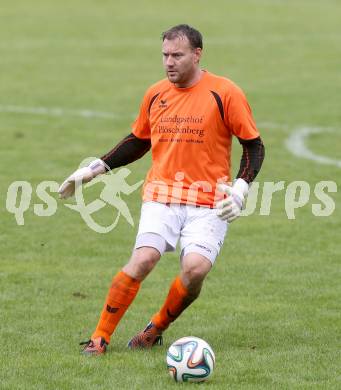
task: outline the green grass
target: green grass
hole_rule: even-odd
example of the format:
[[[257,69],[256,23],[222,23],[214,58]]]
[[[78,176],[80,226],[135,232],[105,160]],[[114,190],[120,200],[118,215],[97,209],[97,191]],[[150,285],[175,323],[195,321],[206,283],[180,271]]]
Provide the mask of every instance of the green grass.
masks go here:
[[[204,34],[205,53],[202,65],[211,71],[230,77],[242,86],[248,96],[257,122],[265,125],[260,128],[266,147],[266,159],[258,182],[306,180],[313,188],[320,180],[333,180],[340,186],[340,168],[293,157],[285,147],[285,139],[299,126],[334,128],[332,132],[311,135],[306,145],[316,153],[340,160],[340,139],[341,37],[340,33],[341,3],[335,0],[295,1],[256,0],[236,1],[144,1],[124,2],[3,0],[0,6],[0,179],[0,316],[1,320],[0,389],[170,389],[176,386],[167,375],[165,356],[168,345],[180,336],[193,335],[206,339],[216,352],[217,366],[212,380],[203,386],[215,389],[340,389],[341,332],[340,235],[341,228],[340,193],[330,194],[337,206],[333,215],[326,218],[312,216],[311,206],[318,201],[312,190],[308,204],[295,212],[296,220],[288,220],[285,211],[285,190],[274,194],[270,216],[259,216],[259,201],[255,214],[234,223],[215,266],[208,277],[201,296],[165,333],[165,345],[148,352],[130,353],[125,346],[129,338],[142,328],[161,304],[167,292],[167,286],[178,271],[178,254],[167,254],[144,283],[138,296],[118,328],[107,355],[96,359],[87,359],[79,355],[77,343],[88,337],[96,324],[111,277],[129,258],[136,234],[140,205],[139,193],[125,198],[134,217],[136,227],[132,228],[122,219],[112,234],[100,235],[90,230],[77,215],[58,201],[58,212],[50,218],[38,218],[33,211],[33,203],[42,203],[35,194],[36,186],[43,180],[62,181],[84,157],[103,154],[127,133],[145,89],[161,77],[160,33],[172,25],[185,21],[198,27]],[[34,190],[24,226],[17,226],[13,215],[5,210],[7,189],[14,180],[30,181]],[[76,115],[53,116],[7,112],[2,108],[9,105],[19,107],[41,107],[74,110],[86,109],[116,114],[113,119],[83,118]],[[131,166],[130,184],[142,179],[150,163],[149,156]],[[234,166],[237,171],[240,149],[237,142],[234,153]],[[98,191],[95,187],[89,194],[95,198]],[[109,216],[99,215],[106,222]]]

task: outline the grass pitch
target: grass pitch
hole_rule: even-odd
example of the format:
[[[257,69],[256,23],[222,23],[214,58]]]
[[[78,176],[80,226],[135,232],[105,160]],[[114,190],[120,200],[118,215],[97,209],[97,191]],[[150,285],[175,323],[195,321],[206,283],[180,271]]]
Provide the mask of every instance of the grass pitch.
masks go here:
[[[143,1],[125,2],[2,0],[0,7],[0,151],[1,155],[0,176],[0,315],[1,321],[0,388],[5,389],[169,389],[175,386],[166,372],[165,356],[168,345],[179,337],[193,335],[204,338],[213,346],[217,361],[215,372],[207,387],[214,389],[340,389],[341,306],[340,237],[340,192],[330,194],[337,207],[330,217],[314,217],[311,206],[318,202],[312,190],[308,204],[296,211],[296,220],[288,220],[285,211],[285,190],[273,195],[270,216],[259,216],[259,202],[254,215],[240,219],[232,225],[221,254],[207,280],[201,296],[165,334],[165,345],[148,352],[129,352],[126,347],[128,339],[144,326],[163,301],[169,283],[178,271],[178,254],[167,254],[143,285],[137,298],[119,326],[106,356],[90,359],[79,356],[77,342],[88,338],[96,324],[111,277],[129,259],[136,232],[123,219],[111,234],[98,234],[89,229],[78,215],[58,201],[58,210],[51,218],[34,215],[34,203],[42,203],[36,195],[37,184],[45,180],[61,181],[76,168],[84,157],[101,155],[128,133],[144,91],[150,84],[163,77],[160,52],[160,33],[170,26],[184,22],[194,25],[203,33],[205,50],[202,67],[235,80],[246,91],[266,146],[266,159],[258,182],[306,180],[312,188],[321,180],[333,180],[340,186],[340,168],[293,157],[284,145],[288,136],[301,126],[324,128],[325,132],[313,135],[307,141],[308,148],[317,154],[340,160],[340,129],[341,5],[339,1],[222,1]],[[30,205],[24,216],[25,226],[18,226],[13,215],[5,209],[7,188],[15,180],[29,181],[34,189]],[[143,178],[150,162],[150,156],[128,167],[133,171],[128,180],[132,184]],[[125,198],[137,225],[141,198],[136,193]],[[97,218],[104,223],[112,221],[112,211],[108,208]],[[236,144],[234,155],[235,172],[238,166],[240,147]],[[86,117],[84,110],[111,114]],[[88,194],[94,200],[101,189],[95,186]]]

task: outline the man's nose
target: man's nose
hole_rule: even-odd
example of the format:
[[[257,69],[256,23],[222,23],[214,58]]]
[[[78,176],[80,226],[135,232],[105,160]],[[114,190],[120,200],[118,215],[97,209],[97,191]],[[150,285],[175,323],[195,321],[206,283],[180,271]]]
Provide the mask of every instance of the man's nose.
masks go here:
[[[166,65],[169,66],[173,66],[174,64],[174,59],[170,56],[168,56],[166,60]]]

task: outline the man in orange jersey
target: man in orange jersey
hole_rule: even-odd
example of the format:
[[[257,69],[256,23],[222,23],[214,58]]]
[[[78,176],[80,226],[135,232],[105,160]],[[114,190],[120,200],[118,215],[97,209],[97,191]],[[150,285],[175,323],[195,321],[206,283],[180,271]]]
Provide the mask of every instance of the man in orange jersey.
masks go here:
[[[145,93],[138,116],[132,126],[132,132],[107,154],[69,176],[59,189],[60,197],[66,198],[74,194],[76,181],[87,182],[111,169],[125,165],[140,158],[151,149],[152,165],[145,180],[140,222],[134,250],[129,262],[114,276],[97,326],[89,341],[85,342],[83,353],[88,354],[99,354],[104,353],[116,326],[134,299],[142,282],[166,251],[174,251],[180,239],[180,273],[171,284],[168,294],[160,310],[154,314],[146,328],[131,339],[128,344],[131,349],[151,347],[162,341],[162,333],[199,295],[204,279],[212,267],[222,245],[229,223],[239,216],[250,184],[260,170],[264,156],[264,147],[245,96],[240,88],[228,79],[220,77],[201,69],[199,64],[202,53],[202,36],[197,30],[187,25],[177,25],[162,34],[163,63],[167,78],[151,86]],[[237,137],[243,149],[239,172],[231,186],[230,163],[232,135]]]

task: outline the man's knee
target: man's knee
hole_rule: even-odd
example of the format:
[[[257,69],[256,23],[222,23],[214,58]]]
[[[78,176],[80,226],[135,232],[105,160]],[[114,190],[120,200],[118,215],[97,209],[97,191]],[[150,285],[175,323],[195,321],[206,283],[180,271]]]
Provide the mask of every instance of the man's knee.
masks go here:
[[[203,281],[210,270],[212,266],[211,262],[203,256],[195,253],[190,253],[182,259],[181,276],[184,286],[188,289],[190,293],[197,294],[199,295]]]
[[[149,273],[154,267],[159,260],[161,256],[158,250],[154,248],[150,247],[140,247],[142,248],[135,249],[127,265],[122,270],[132,277],[139,280],[143,280]]]

